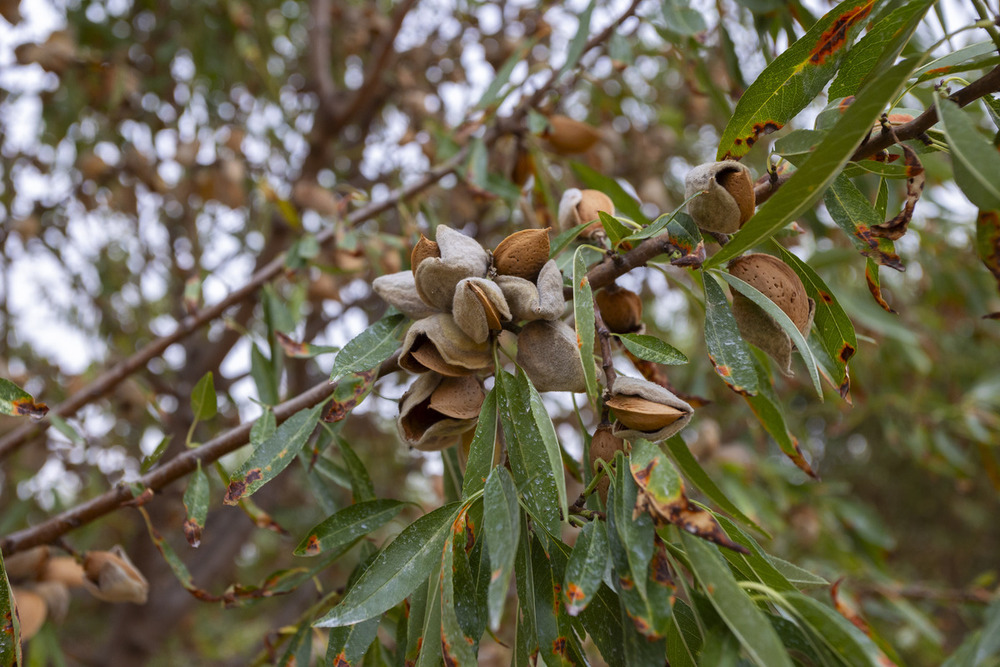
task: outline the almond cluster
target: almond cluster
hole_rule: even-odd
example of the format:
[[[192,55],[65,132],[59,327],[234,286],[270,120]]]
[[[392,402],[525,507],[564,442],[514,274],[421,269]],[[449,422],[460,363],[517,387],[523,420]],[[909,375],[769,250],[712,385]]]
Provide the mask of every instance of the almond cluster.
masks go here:
[[[377,277],[372,286],[378,295],[414,320],[404,338],[398,362],[402,368],[421,375],[400,399],[399,434],[412,447],[426,451],[439,450],[456,443],[458,436],[474,428],[485,393],[481,379],[494,371],[490,338],[507,326],[525,322],[518,335],[517,361],[539,391],[586,391],[582,365],[575,330],[560,319],[564,311],[563,280],[555,261],[549,259],[550,246],[548,230],[522,230],[507,237],[490,253],[476,241],[447,226],[438,226],[434,241],[422,236],[411,253],[411,270]]]

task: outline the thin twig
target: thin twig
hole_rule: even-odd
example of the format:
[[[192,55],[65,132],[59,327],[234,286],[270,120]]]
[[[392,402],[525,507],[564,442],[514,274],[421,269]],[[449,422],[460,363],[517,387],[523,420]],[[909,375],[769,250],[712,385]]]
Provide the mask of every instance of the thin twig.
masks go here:
[[[602,358],[602,368],[605,374],[606,386],[609,392],[610,391],[616,379],[616,372],[613,365],[613,360],[611,344],[610,340],[611,334],[603,319],[600,308],[595,298],[594,303],[594,309],[596,333],[600,341],[600,350]]]
[[[310,5],[311,24],[308,31],[309,39],[309,58],[319,97],[322,114],[328,118],[333,116],[337,101],[337,92],[331,69],[331,0],[311,0]]]

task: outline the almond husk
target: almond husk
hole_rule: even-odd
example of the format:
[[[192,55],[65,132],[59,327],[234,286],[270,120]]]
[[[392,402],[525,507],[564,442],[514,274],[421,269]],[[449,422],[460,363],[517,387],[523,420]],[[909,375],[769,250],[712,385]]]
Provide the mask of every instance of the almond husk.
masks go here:
[[[438,312],[435,308],[427,304],[417,293],[415,278],[412,271],[400,271],[375,278],[372,284],[374,291],[385,301],[413,320],[418,320]]]
[[[48,582],[57,582],[70,587],[78,587],[83,585],[83,580],[85,575],[83,566],[74,558],[69,556],[51,557],[46,564],[41,580]]]
[[[588,238],[593,238],[604,233],[603,227],[599,219],[599,213],[603,211],[613,216],[615,212],[615,208],[611,199],[601,191],[590,189],[583,190],[572,188],[565,191],[560,201],[558,209],[558,221],[560,230],[564,231],[589,221],[596,221],[581,232],[581,236]]]
[[[460,435],[474,428],[484,397],[484,392],[478,380],[472,377],[447,378],[435,373],[426,373],[418,378],[400,399],[400,410],[396,425],[401,439],[413,448],[425,451],[437,451],[457,443]],[[463,415],[459,419],[453,415]]]
[[[18,587],[12,587],[11,591],[15,608],[20,625],[21,640],[26,641],[35,635],[41,628],[47,616],[47,606],[43,597],[34,591]]]
[[[461,280],[474,277],[486,278],[489,268],[489,258],[486,252],[476,240],[446,226],[438,225],[436,232],[436,240],[440,256],[429,255],[418,257],[418,263],[414,265],[415,289],[424,302],[438,311],[449,311],[452,307],[456,286]]]
[[[505,323],[511,321],[512,315],[500,287],[491,280],[478,278],[469,278],[460,282],[456,287],[452,311],[453,317],[458,326],[475,342],[482,343],[488,339],[490,332],[500,331]]]
[[[518,350],[516,360],[539,392],[558,391],[583,392],[587,389],[575,329],[560,321],[535,320],[526,324],[518,336]]]
[[[417,268],[422,261],[429,258],[437,258],[441,257],[439,245],[434,241],[432,241],[422,234],[420,238],[411,251],[411,269],[415,277]]]
[[[560,317],[565,307],[562,285],[562,275],[555,260],[549,260],[542,268],[536,281],[532,282],[519,277],[499,275],[495,281],[500,288],[509,307],[514,321],[552,320]]]
[[[443,375],[454,376],[469,375],[492,366],[492,357],[487,342],[478,343],[467,336],[448,313],[437,313],[415,322],[406,333],[400,350],[399,365],[406,370],[417,373],[421,373],[433,370]]]
[[[70,600],[70,594],[67,586],[59,582],[52,581],[38,582],[32,587],[33,591],[42,597],[46,604],[48,617],[57,623],[61,623],[65,618],[68,611]]]
[[[549,125],[543,135],[555,152],[562,154],[573,154],[586,151],[601,139],[601,132],[592,126],[564,115],[553,115],[548,117]]]
[[[596,474],[598,471],[596,465],[599,458],[610,465],[616,453],[624,449],[626,442],[613,434],[611,425],[605,424],[598,427],[591,440],[589,452],[589,460],[592,471]],[[598,483],[597,490],[602,503],[606,504],[610,480],[610,471],[609,470]]]
[[[21,580],[36,580],[41,576],[50,557],[50,551],[48,546],[42,545],[12,555],[4,558],[4,568],[10,581]]]
[[[655,442],[669,437],[677,433],[689,423],[694,409],[688,404],[660,385],[641,379],[619,376],[615,380],[611,390],[611,397],[605,402],[615,412],[616,420],[612,428],[613,434],[626,440],[640,438]]]
[[[642,316],[643,310],[642,301],[639,295],[615,284],[613,284],[596,292],[594,296],[603,320],[610,332],[619,334],[634,333],[642,327]]]
[[[518,231],[502,240],[493,253],[494,266],[498,274],[519,277],[532,282],[536,281],[540,271],[549,259],[550,247],[548,228],[544,229],[530,229]]]
[[[444,377],[430,396],[429,408],[449,417],[456,419],[474,419],[478,417],[485,395],[481,383],[471,375],[458,378]]]
[[[90,551],[85,555],[83,564],[85,575],[83,582],[84,588],[98,599],[110,602],[128,602],[145,605],[148,595],[149,584],[146,579],[132,563],[121,546],[115,545],[110,551]]]
[[[739,162],[731,160],[700,165],[689,172],[685,179],[685,197],[690,198],[699,192],[703,193],[688,202],[688,211],[699,228],[708,231],[727,234],[735,233],[754,214],[755,202],[752,177],[748,168]]]

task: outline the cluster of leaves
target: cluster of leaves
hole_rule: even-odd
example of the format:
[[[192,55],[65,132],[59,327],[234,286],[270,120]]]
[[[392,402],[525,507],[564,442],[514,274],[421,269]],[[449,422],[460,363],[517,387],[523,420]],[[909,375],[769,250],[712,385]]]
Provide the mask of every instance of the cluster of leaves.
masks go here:
[[[157,552],[193,597],[238,608],[220,635],[238,635],[239,620],[255,619],[253,643],[272,626],[259,624],[264,602],[290,593],[281,645],[266,644],[258,659],[308,664],[317,627],[327,627],[326,660],[335,664],[473,664],[501,643],[519,664],[546,663],[672,664],[876,664],[944,653],[939,629],[889,585],[905,578],[884,565],[892,541],[862,504],[825,485],[803,486],[795,468],[764,460],[735,467],[704,449],[707,428],[659,446],[640,440],[608,465],[608,503],[598,501],[586,434],[602,412],[595,365],[584,362],[590,407],[568,414],[541,398],[520,368],[498,369],[468,452],[444,451],[440,506],[419,516],[416,506],[440,505],[438,497],[405,490],[422,472],[393,474],[399,446],[381,431],[376,380],[397,347],[406,321],[397,314],[381,318],[337,353],[330,376],[337,387],[290,410],[317,377],[315,357],[337,351],[339,317],[380,307],[350,281],[400,269],[418,221],[474,220],[480,241],[525,223],[546,226],[570,177],[609,194],[620,215],[601,217],[610,248],[567,251],[580,228],[557,236],[552,247],[567,280],[584,361],[599,351],[589,270],[608,253],[623,274],[637,260],[663,272],[686,303],[678,318],[694,326],[619,336],[620,350],[642,374],[662,379],[669,363],[671,386],[716,399],[694,422],[721,424],[726,443],[743,437],[749,415],[727,387],[746,399],[766,451],[773,443],[807,475],[829,460],[834,476],[850,466],[797,441],[807,419],[843,420],[841,400],[784,407],[799,387],[859,404],[842,431],[903,448],[908,460],[973,484],[981,467],[999,489],[995,383],[979,375],[995,356],[988,351],[926,347],[885,311],[905,309],[905,290],[883,289],[879,268],[913,266],[957,283],[922,289],[959,322],[994,311],[988,273],[968,278],[975,252],[1000,282],[1000,158],[973,110],[961,108],[932,82],[977,76],[996,65],[995,31],[987,17],[959,29],[985,29],[991,38],[934,58],[935,45],[913,38],[936,3],[846,0],[816,19],[799,3],[745,2],[769,64],[749,86],[739,65],[743,24],[732,14],[710,27],[698,11],[672,0],[640,15],[657,40],[611,38],[607,50],[613,60],[634,64],[669,49],[649,81],[625,77],[618,93],[594,70],[580,77],[596,3],[582,11],[577,32],[560,45],[541,11],[525,11],[489,39],[474,12],[456,19],[469,39],[493,43],[485,55],[497,74],[475,104],[475,125],[499,124],[528,73],[550,72],[568,108],[586,101],[591,122],[630,117],[620,145],[567,163],[546,146],[544,108],[530,108],[514,135],[456,133],[446,114],[447,83],[466,83],[460,49],[445,21],[427,34],[441,49],[410,48],[357,105],[339,93],[392,27],[370,6],[338,5],[325,54],[310,27],[319,3],[212,4],[191,31],[157,3],[136,3],[120,16],[95,21],[91,2],[67,11],[76,39],[69,61],[35,60],[62,79],[45,106],[46,135],[65,138],[77,151],[69,205],[15,200],[15,172],[28,168],[61,169],[45,151],[24,154],[3,175],[3,204],[18,215],[19,241],[71,266],[74,210],[87,210],[124,225],[138,244],[109,242],[94,263],[102,289],[92,295],[81,278],[70,281],[98,315],[92,336],[128,351],[151,335],[140,323],[167,316],[181,323],[207,309],[201,298],[230,264],[208,253],[220,231],[262,270],[287,246],[270,283],[208,337],[184,342],[183,361],[152,369],[108,407],[121,418],[114,436],[131,443],[159,434],[139,468],[144,480],[175,463],[186,465],[183,527],[164,536],[154,528],[172,522],[161,501],[140,508]],[[683,211],[677,174],[661,174],[665,157],[695,163],[707,152],[683,128],[703,119],[722,127],[716,158],[740,158],[772,174],[767,200],[742,230],[717,249]],[[459,188],[433,191],[424,201],[403,198],[373,226],[359,229],[344,215],[377,184],[394,183],[406,166],[367,164],[364,147],[391,141],[393,113],[405,116],[410,144],[433,162],[458,157]],[[817,305],[814,330],[805,338],[767,298],[723,269],[727,261],[755,247],[790,264]],[[803,376],[776,386],[768,360],[742,341],[724,290],[727,285],[766,309],[801,352]],[[927,224],[903,238],[926,176],[932,185],[953,180],[977,209],[974,243],[962,245]],[[173,534],[233,559],[246,542],[267,553],[240,576],[262,584],[204,590],[171,542]],[[763,526],[775,534],[771,552],[801,556],[826,575],[861,574],[890,592],[866,604],[876,621],[871,630],[834,595],[835,607],[819,600],[829,581],[762,549]],[[251,451],[239,464],[217,463],[238,416],[239,381],[218,371],[237,349],[264,413],[243,435]],[[978,666],[996,658],[999,614],[996,602],[949,663]],[[5,353],[38,376],[64,377],[3,320]],[[723,549],[653,517],[711,510]],[[209,520],[217,499],[244,511],[261,533],[225,535]],[[159,260],[170,283],[165,296],[134,306],[114,295],[138,289]],[[0,386],[2,413],[42,415],[46,407],[6,379]],[[941,362],[956,370],[946,384],[909,395],[910,369]],[[1,618],[0,665],[19,661],[16,617]],[[785,130],[772,146],[766,136],[789,126],[828,89],[829,102],[810,129]],[[0,520],[4,533],[42,512],[12,499],[9,483],[0,500],[20,508]],[[168,243],[139,232],[143,211],[161,210]],[[801,516],[824,536],[811,553],[791,537]],[[529,156],[534,179],[527,192],[514,183],[510,156]],[[304,36],[329,62],[305,78],[309,53],[289,46]],[[86,528],[78,539],[94,542],[133,533],[134,527]],[[73,424],[49,418],[74,447],[94,448]],[[996,82],[979,91],[987,121],[997,124]],[[676,103],[666,72],[699,92]],[[984,347],[997,340],[987,321],[969,324]],[[259,105],[283,120],[262,130],[253,112]],[[167,158],[135,126],[177,146]],[[330,130],[354,106],[364,111],[346,131]],[[560,437],[566,425],[582,434],[582,454]],[[893,645],[902,626],[917,628],[921,641]],[[870,334],[896,344],[858,352]],[[918,125],[925,109],[942,121],[936,131]],[[133,504],[148,503],[155,489],[139,484]],[[565,60],[550,71],[545,57],[565,47]],[[104,476],[91,472],[87,492],[103,490]],[[0,580],[0,610],[10,611],[8,587]],[[280,534],[302,535],[293,556]],[[42,396],[53,403],[63,389],[46,385]],[[911,304],[917,323],[934,310]],[[779,35],[792,45],[771,59]],[[86,322],[76,303],[63,314]],[[202,118],[193,136],[184,115]],[[41,466],[22,460],[25,479]],[[787,234],[797,220],[809,234]],[[163,60],[167,43],[182,56]],[[177,75],[191,62],[198,77]],[[821,198],[830,222],[815,213]]]

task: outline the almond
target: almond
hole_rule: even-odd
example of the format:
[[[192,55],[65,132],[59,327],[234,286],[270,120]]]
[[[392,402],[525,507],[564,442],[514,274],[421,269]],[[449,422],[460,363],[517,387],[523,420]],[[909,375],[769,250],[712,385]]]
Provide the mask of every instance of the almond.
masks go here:
[[[516,232],[502,240],[494,252],[494,266],[498,274],[516,276],[534,283],[537,279],[540,271],[549,258],[550,246],[548,228],[544,229],[529,229]]]
[[[592,126],[564,115],[553,115],[548,118],[549,126],[543,135],[556,153],[569,154],[584,152],[590,148],[601,139],[601,132]]]
[[[416,275],[417,268],[420,262],[431,257],[440,257],[441,255],[439,247],[437,243],[421,235],[421,237],[411,252],[411,269],[414,275]]]
[[[642,301],[639,295],[615,284],[613,284],[598,291],[595,295],[595,299],[603,320],[609,331],[620,334],[636,332],[641,327],[643,310]]]
[[[728,266],[730,274],[748,283],[769,298],[787,315],[801,332],[806,336],[810,323],[810,309],[809,300],[803,284],[798,276],[786,263],[771,255],[759,253],[742,256],[730,262]]]
[[[605,403],[613,410],[618,421],[628,428],[643,432],[654,432],[672,424],[689,413],[673,407],[638,397],[638,396],[621,395],[609,398]]]
[[[624,450],[624,440],[613,435],[609,424],[605,424],[598,427],[592,438],[589,451],[589,459],[592,471],[597,474],[596,463],[601,458],[605,463],[610,464],[613,460],[617,451]],[[610,483],[610,469],[598,483],[597,490],[602,502],[606,504],[608,491]]]

